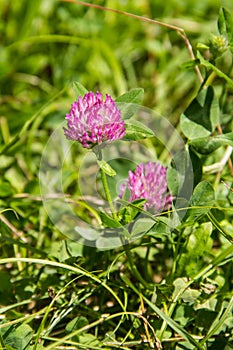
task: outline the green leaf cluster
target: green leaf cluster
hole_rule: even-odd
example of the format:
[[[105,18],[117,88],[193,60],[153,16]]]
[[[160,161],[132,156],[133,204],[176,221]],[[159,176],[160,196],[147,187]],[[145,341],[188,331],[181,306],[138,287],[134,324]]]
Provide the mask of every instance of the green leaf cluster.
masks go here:
[[[169,0],[165,3],[151,0],[141,1],[102,1],[100,5],[138,15],[134,17],[72,2],[34,1],[0,1],[0,4],[0,207],[0,348],[9,350],[90,349],[172,349],[228,350],[232,348],[233,308],[232,288],[233,232],[232,148],[233,144],[232,121],[233,35],[232,0],[224,0],[224,7],[219,10],[217,2]],[[111,147],[109,156],[97,159],[88,159],[90,152],[65,140],[62,129],[67,111],[74,100],[89,91],[108,93],[115,100],[126,126],[126,135],[120,143],[118,155]],[[136,164],[145,160],[144,147],[153,158],[168,166],[167,177],[168,186],[175,197],[171,210],[155,215],[144,210],[144,198],[129,204],[127,194],[118,201],[119,188],[129,169],[134,170]],[[168,141],[163,144],[141,118],[141,104],[151,109],[149,124],[153,125],[155,113],[167,118],[183,143],[181,149],[172,134],[167,137],[167,129],[156,130]],[[61,129],[44,165],[43,177],[49,181],[51,193],[42,193],[38,177],[42,156],[53,132]],[[101,185],[101,173],[105,175],[113,205],[113,212],[106,206],[106,196]],[[46,210],[54,203],[52,220]],[[130,153],[131,159],[112,158],[121,156]],[[192,49],[194,57],[191,62],[186,63]],[[146,18],[155,18],[162,22],[147,22]],[[216,17],[216,30],[212,19]]]

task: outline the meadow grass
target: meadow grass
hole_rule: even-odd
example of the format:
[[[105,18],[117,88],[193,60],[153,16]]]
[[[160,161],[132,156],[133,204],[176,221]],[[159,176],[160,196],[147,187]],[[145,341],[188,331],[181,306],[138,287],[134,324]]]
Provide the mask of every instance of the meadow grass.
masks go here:
[[[18,1],[1,0],[0,5],[0,90],[0,253],[0,349],[13,350],[74,349],[175,349],[229,350],[233,347],[232,242],[233,236],[232,149],[233,145],[232,114],[233,21],[230,15],[233,10],[232,1],[170,0],[164,3],[151,0],[129,1],[111,0],[94,2],[99,6],[103,6],[119,11],[115,12],[79,4],[74,1]],[[152,118],[152,124],[162,128],[167,119],[173,131],[167,144],[163,143],[163,130],[157,130],[160,137],[151,138],[147,129],[137,129],[128,124],[134,146],[121,146],[120,152],[132,155],[130,161],[114,159],[114,149],[108,166],[105,162],[93,163],[93,159],[85,158],[88,152],[79,145],[68,144],[61,130],[71,104],[85,89],[109,94],[120,103],[132,102],[141,105],[141,113]],[[179,203],[169,211],[156,216],[143,211],[142,203],[126,206],[123,200],[117,204],[124,208],[112,217],[101,211],[104,194],[101,185],[101,170],[109,200],[116,195],[117,183],[126,177],[134,162],[142,161],[146,155],[145,148],[169,169],[167,179],[169,185]],[[138,235],[130,244],[117,245],[111,237],[94,246],[95,230],[80,230],[85,239],[77,239],[76,216],[89,225],[119,228],[119,221],[127,226],[125,234]],[[44,173],[48,168],[50,172],[48,183],[56,191],[52,194],[43,185]],[[91,193],[93,175],[97,184],[97,197]],[[183,142],[186,153],[176,152],[178,142]],[[129,220],[141,217],[134,229]],[[138,141],[137,136],[147,132],[148,138]],[[112,168],[117,169],[117,176],[111,174]],[[68,216],[70,207],[74,216]],[[222,37],[227,38],[227,42],[221,42]],[[145,21],[142,17],[158,22]],[[186,191],[191,193],[187,201]]]

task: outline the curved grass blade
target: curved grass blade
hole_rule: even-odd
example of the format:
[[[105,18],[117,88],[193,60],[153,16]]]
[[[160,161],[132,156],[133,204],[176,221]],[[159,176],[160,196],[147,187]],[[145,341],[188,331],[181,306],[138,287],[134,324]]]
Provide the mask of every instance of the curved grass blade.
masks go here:
[[[123,310],[125,311],[125,308],[122,302],[117,295],[105,282],[101,281],[98,277],[91,273],[79,267],[77,267],[57,262],[42,259],[32,258],[6,258],[0,260],[0,264],[16,263],[20,261],[23,262],[36,264],[47,265],[67,270],[71,271],[77,274],[81,274],[89,278],[98,283],[111,293],[113,296],[117,301]]]
[[[201,350],[205,350],[205,348],[196,341],[186,330],[177,323],[161,310],[153,303],[138,291],[128,278],[127,279],[127,283],[135,293],[142,297],[143,299],[152,310],[176,332],[179,334],[191,344],[195,346],[195,348]],[[125,281],[126,283],[126,276],[124,276]]]

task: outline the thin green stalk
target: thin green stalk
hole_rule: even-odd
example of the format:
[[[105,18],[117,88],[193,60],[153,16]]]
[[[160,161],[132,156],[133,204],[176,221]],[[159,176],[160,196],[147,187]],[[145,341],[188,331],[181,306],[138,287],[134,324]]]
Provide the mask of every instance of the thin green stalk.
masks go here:
[[[13,244],[13,249],[16,257],[20,257],[21,255],[19,246],[17,244]],[[17,264],[19,272],[22,272],[24,270],[24,266],[22,262],[18,261]]]
[[[116,221],[118,220],[112,200],[109,189],[105,172],[104,171],[102,168],[100,168],[101,178],[103,186],[107,201],[108,201],[111,211],[113,217]]]
[[[0,324],[0,329],[1,329],[13,326],[14,325],[21,324],[25,324],[29,323],[33,320],[40,315],[41,315],[45,312],[46,308],[46,307],[36,312],[31,315],[26,315],[22,317],[14,319],[10,321],[5,322]],[[2,350],[1,347],[0,349]]]
[[[131,315],[137,317],[142,320],[149,325],[149,324],[146,318],[140,314],[136,312],[130,312],[123,311],[125,312],[119,312],[115,314],[109,315],[103,315],[97,320],[80,328],[60,339],[52,337],[48,337],[46,336],[42,338],[45,339],[53,341],[56,341],[52,344],[45,347],[46,350],[54,349],[56,347],[62,344],[70,344],[69,338],[73,338],[73,337],[83,333],[96,326],[112,319],[119,317]]]
[[[130,250],[128,246],[129,245],[124,245],[124,249],[128,260],[130,265],[131,270],[133,274],[139,282],[141,282],[144,287],[147,288],[148,288],[148,284],[146,282],[142,277],[137,268],[134,262],[133,263],[133,258]],[[115,213],[115,209],[113,205],[109,189],[107,182],[106,175],[102,169],[100,169],[101,173],[101,177],[107,201],[108,201],[112,214],[113,218],[117,221],[118,221],[117,214]]]
[[[124,280],[135,293],[144,300],[151,309],[162,319],[177,333],[179,334],[185,339],[195,346],[195,349],[204,350],[205,350],[203,346],[198,343],[195,339],[195,337],[191,335],[181,326],[171,318],[168,315],[168,314],[161,310],[152,302],[143,295],[138,290],[126,276],[124,276]],[[158,338],[161,342],[161,340],[158,335]]]
[[[144,257],[145,264],[144,268],[143,272],[144,270],[144,275],[146,276],[147,280],[151,278],[151,274],[149,269],[149,265],[148,262],[151,249],[151,244],[149,243],[146,250],[145,259]]]
[[[67,283],[57,294],[52,300],[46,309],[45,313],[43,317],[38,330],[37,333],[33,349],[36,350],[38,344],[41,337],[43,330],[44,332],[46,322],[49,314],[55,302],[59,299],[61,294],[66,290],[66,288],[76,280],[80,277],[76,277]]]
[[[0,344],[2,349],[6,349],[3,339],[0,333]]]
[[[41,259],[31,258],[3,258],[5,259],[0,259],[0,264],[17,263],[18,261],[37,264],[53,266],[57,268],[65,269],[66,270],[79,274],[83,275],[93,280],[101,285],[110,292],[117,301],[124,311],[125,309],[123,304],[117,295],[106,283],[102,281],[95,275],[77,266],[68,265],[63,263],[59,263],[59,262]]]
[[[100,168],[102,184],[103,184],[104,191],[112,213],[113,218],[118,222],[119,222],[118,219],[112,200],[107,181],[106,175],[103,169],[101,168]],[[130,265],[131,270],[134,275],[138,281],[142,283],[142,285],[146,288],[148,288],[148,284],[146,282],[142,277],[133,261],[133,259],[132,255],[128,246],[123,244],[124,246],[125,252]],[[97,159],[102,159],[102,155],[99,149],[99,154],[96,153],[97,157]],[[123,227],[122,225],[122,229],[125,230],[127,230]]]
[[[3,115],[0,119],[0,123],[1,131],[4,143],[5,144],[7,144],[9,142],[10,138],[10,134],[8,124],[6,117],[3,117]]]
[[[49,109],[52,102],[53,101],[55,100],[65,91],[66,87],[65,88],[57,93],[47,102],[24,124],[22,128],[17,134],[13,136],[11,140],[0,149],[0,155],[5,154],[13,147],[14,147],[19,143],[21,143],[24,138],[24,136],[28,134],[28,132],[38,117],[39,116],[40,116],[42,112],[45,113],[45,110]]]
[[[102,224],[101,219],[97,211],[93,208],[86,202],[85,202],[82,200],[74,200],[76,201],[70,200],[70,202],[74,202],[75,204],[79,204],[85,208],[88,209],[88,210],[94,217],[100,226]]]
[[[206,88],[211,85],[217,76],[215,72],[213,71],[209,76],[206,81],[204,85],[204,88]]]
[[[175,273],[178,261],[180,254],[179,256],[181,241],[182,237],[182,233],[180,232],[179,231],[178,239],[177,243],[175,245],[173,244],[174,257],[172,266],[171,275],[174,275]]]
[[[58,346],[65,343],[71,338],[88,330],[102,323],[103,323],[104,319],[103,315],[101,318],[79,329],[69,334],[62,338],[61,339],[48,337],[44,337],[44,339],[52,340],[56,340],[55,342],[50,345],[46,346],[46,350],[54,349]]]
[[[210,210],[207,214],[207,215],[209,219],[218,231],[231,243],[233,243],[233,236],[224,230],[214,216]]]
[[[144,288],[149,289],[149,285],[148,284],[143,278],[137,268],[133,260],[133,258],[130,250],[128,246],[129,245],[125,245],[125,252],[130,265],[131,270],[134,275],[137,279],[144,287]]]

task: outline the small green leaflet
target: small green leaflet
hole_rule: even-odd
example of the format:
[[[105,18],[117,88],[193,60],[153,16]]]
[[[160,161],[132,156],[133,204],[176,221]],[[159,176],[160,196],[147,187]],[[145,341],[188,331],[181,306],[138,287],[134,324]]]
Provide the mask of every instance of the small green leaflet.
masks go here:
[[[135,141],[140,140],[154,136],[154,132],[143,124],[136,120],[131,119],[125,121],[126,130],[126,134],[123,139],[124,140],[131,140]]]
[[[111,176],[111,177],[116,175],[116,172],[115,171],[106,161],[102,160],[97,160],[99,166],[104,172],[106,174],[109,176]]]
[[[83,85],[78,82],[73,82],[73,87],[77,95],[77,97],[81,96],[83,97],[87,92],[88,94],[88,91]]]

